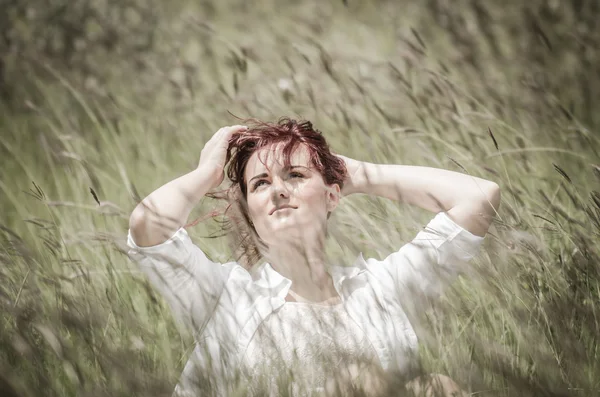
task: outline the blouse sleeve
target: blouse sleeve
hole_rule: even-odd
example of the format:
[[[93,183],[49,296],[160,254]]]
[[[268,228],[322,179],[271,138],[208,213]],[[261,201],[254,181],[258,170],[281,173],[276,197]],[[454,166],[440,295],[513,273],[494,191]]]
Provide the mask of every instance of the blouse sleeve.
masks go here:
[[[184,228],[180,228],[171,238],[161,244],[149,247],[140,247],[135,243],[129,229],[127,243],[130,248],[128,253],[130,258],[137,263],[152,285],[165,299],[170,307],[176,320],[189,331],[198,332],[204,327],[212,315],[228,277],[231,267],[212,262],[192,241]]]
[[[467,264],[479,251],[484,239],[471,233],[457,224],[444,212],[440,212],[428,223],[424,230],[420,231],[411,242],[401,247],[399,251],[393,253],[381,261],[374,259],[368,259],[367,264],[379,277],[387,287],[392,289],[402,297],[407,293],[423,294],[429,298],[434,298],[440,295],[445,287],[457,278],[458,274],[468,272]]]

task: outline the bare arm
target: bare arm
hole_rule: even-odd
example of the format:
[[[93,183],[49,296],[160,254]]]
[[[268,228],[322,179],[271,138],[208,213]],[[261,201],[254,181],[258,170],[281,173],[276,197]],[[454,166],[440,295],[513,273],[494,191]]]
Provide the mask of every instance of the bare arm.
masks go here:
[[[142,247],[158,245],[172,236],[179,228],[185,224],[191,212],[201,199],[216,183],[215,177],[209,172],[198,168],[167,183],[157,189],[140,202],[131,214],[130,223],[131,234],[137,245]]]
[[[374,195],[394,200],[398,200],[434,212],[446,212],[451,219],[459,225],[473,234],[479,236],[485,235],[500,205],[500,187],[494,182],[465,174],[437,168],[419,166],[376,164],[357,161],[340,156],[346,161],[350,175],[349,180],[343,191],[344,194],[360,193]]]
[[[245,126],[222,127],[204,146],[198,167],[193,171],[171,181],[157,189],[140,202],[131,214],[129,227],[133,238],[138,246],[145,247],[157,245],[167,240],[180,228],[185,224],[192,210],[209,190],[218,186],[223,181],[226,154],[230,138],[234,133],[246,130]]]

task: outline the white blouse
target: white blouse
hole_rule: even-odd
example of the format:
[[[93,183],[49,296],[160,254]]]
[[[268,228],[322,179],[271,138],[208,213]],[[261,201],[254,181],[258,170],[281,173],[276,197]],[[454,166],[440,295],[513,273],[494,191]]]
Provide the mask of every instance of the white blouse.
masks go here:
[[[445,212],[439,212],[412,241],[382,260],[370,258],[365,260],[361,253],[352,266],[333,266],[328,269],[343,303],[335,308],[321,309],[310,305],[313,317],[307,324],[323,323],[327,326],[308,328],[308,335],[292,325],[301,310],[307,319],[307,307],[301,308],[298,303],[285,301],[292,282],[273,269],[267,262],[251,273],[235,262],[220,264],[210,261],[182,228],[164,243],[150,247],[138,247],[128,232],[129,257],[137,263],[153,285],[164,297],[181,325],[193,331],[197,343],[175,390],[177,396],[231,395],[237,386],[247,380],[251,383],[256,379],[261,363],[265,366],[274,351],[264,339],[280,330],[279,337],[270,338],[286,365],[301,365],[302,377],[293,371],[294,378],[306,380],[313,388],[320,389],[323,379],[306,370],[307,361],[315,362],[315,348],[331,359],[357,355],[373,359],[385,371],[409,372],[416,361],[417,338],[405,312],[414,312],[422,300],[436,297],[458,274],[468,271],[467,263],[478,253],[484,238],[472,234],[452,221]],[[343,334],[341,346],[337,352],[327,345],[327,329]]]
[[[377,354],[362,328],[350,317],[343,302],[336,305],[326,305],[289,302],[265,319],[251,339],[243,359],[242,366],[249,379],[254,382],[250,385],[258,391],[261,385],[268,388],[273,396],[285,395],[283,391],[278,389],[277,379],[287,379],[289,373],[303,375],[292,384],[293,388],[288,394],[305,397],[309,391],[322,391],[328,379],[333,379],[342,366],[346,367],[352,363],[378,363]]]

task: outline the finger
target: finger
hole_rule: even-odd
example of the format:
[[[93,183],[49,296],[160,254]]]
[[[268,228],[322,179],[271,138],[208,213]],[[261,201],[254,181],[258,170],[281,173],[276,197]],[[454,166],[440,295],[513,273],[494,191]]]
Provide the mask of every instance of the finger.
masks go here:
[[[248,128],[244,126],[229,126],[223,128],[223,132],[222,135],[229,137],[234,134],[240,132],[241,132]]]
[[[248,127],[244,125],[236,125],[231,127],[230,126],[231,130],[233,130],[235,132],[241,131],[248,130]]]

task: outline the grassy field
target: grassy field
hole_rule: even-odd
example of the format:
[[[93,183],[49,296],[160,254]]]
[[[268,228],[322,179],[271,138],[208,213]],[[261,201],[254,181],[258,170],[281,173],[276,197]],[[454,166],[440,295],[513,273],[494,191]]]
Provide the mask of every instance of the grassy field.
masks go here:
[[[77,73],[51,63],[23,61],[22,71],[30,75],[10,101],[0,102],[0,307],[0,387],[22,396],[169,396],[193,347],[191,338],[179,334],[168,309],[129,260],[125,243],[129,216],[136,203],[160,185],[195,168],[204,143],[219,127],[239,123],[235,116],[273,120],[285,116],[309,119],[325,134],[335,152],[364,161],[441,167],[493,180],[502,187],[502,208],[475,262],[476,275],[460,280],[439,306],[423,313],[419,327],[424,366],[428,371],[447,374],[479,396],[600,396],[599,322],[596,313],[600,296],[600,119],[596,111],[600,84],[597,47],[600,37],[593,22],[598,14],[593,2],[529,2],[506,2],[384,1],[291,2],[262,0],[253,2],[228,1],[178,5],[157,27],[153,49],[139,54],[98,55],[94,64],[101,74]],[[332,218],[328,253],[336,264],[352,263],[358,252],[381,258],[410,240],[433,215],[401,204],[362,196],[345,199]],[[216,262],[231,260],[231,247],[214,220],[208,219],[188,230],[195,242]],[[206,198],[192,215],[199,218],[222,205]]]

